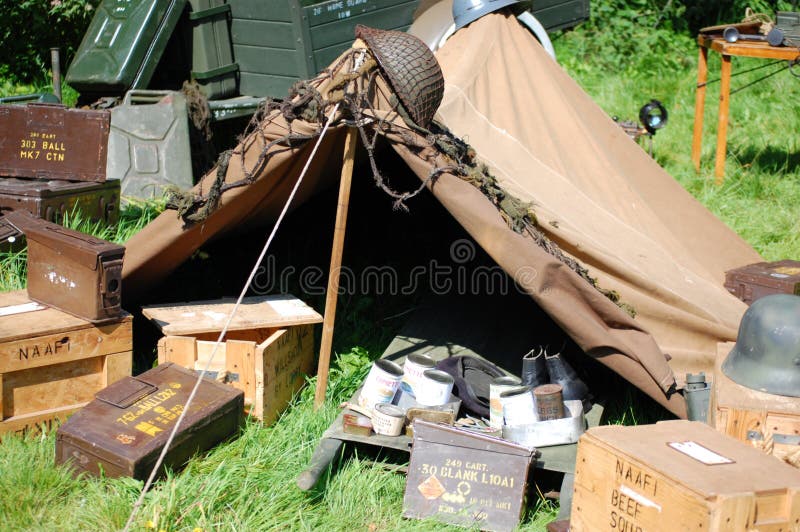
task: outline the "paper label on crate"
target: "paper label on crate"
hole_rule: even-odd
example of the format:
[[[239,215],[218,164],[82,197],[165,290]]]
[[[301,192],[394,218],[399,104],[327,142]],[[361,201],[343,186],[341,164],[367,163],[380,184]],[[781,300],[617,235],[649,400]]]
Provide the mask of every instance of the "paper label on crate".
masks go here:
[[[313,316],[317,313],[310,307],[303,302],[297,299],[283,299],[279,300],[268,301],[268,303],[281,317],[308,316]]]
[[[47,307],[35,302],[29,302],[22,304],[0,307],[0,317],[36,311],[43,310]]]
[[[658,504],[641,494],[635,491],[629,487],[625,485],[620,485],[619,492],[625,495],[645,507],[655,508],[659,514],[662,510],[662,506]]]
[[[686,441],[682,442],[669,442],[668,446],[686,455],[707,465],[717,465],[734,463],[734,461],[715,452],[693,441]]]

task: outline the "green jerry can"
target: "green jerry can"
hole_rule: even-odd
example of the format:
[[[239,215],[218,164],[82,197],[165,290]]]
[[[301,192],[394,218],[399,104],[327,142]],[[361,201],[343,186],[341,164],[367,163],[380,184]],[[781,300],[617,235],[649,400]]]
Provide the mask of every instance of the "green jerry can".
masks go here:
[[[160,59],[186,7],[186,0],[102,0],[67,72],[66,82],[81,93],[103,96],[120,96],[130,89],[144,89],[148,87]]]
[[[353,42],[355,26],[361,24],[381,29],[406,30],[411,25],[414,12],[419,4],[419,0],[333,0],[322,2],[307,0],[230,0],[232,20],[231,31],[235,59],[240,69],[240,93],[251,96],[285,97],[289,88],[298,80],[312,77],[325,68]]]
[[[186,101],[182,93],[173,91],[136,90],[127,92],[121,105],[111,110],[111,128],[108,140],[108,151],[106,172],[108,179],[121,179],[121,194],[123,198],[149,199],[163,197],[165,187],[170,186],[187,189],[193,185],[193,181]]]

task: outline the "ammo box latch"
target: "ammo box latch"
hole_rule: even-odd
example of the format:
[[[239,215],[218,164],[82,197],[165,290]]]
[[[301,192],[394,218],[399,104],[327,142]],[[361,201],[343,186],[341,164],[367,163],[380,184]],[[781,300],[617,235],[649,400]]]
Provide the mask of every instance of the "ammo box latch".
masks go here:
[[[134,377],[125,377],[125,378],[96,393],[95,398],[118,408],[124,409],[129,407],[141,399],[157,391],[157,387]]]

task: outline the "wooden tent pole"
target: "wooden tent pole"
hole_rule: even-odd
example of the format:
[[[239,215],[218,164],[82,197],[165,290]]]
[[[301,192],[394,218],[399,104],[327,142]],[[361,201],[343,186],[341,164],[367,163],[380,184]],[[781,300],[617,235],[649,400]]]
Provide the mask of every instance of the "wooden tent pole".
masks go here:
[[[348,209],[357,140],[357,130],[354,126],[348,129],[345,143],[343,164],[341,175],[331,257],[320,351],[317,374],[317,380],[315,396],[315,408],[319,408],[324,403],[328,378],[333,334],[339,285]]]

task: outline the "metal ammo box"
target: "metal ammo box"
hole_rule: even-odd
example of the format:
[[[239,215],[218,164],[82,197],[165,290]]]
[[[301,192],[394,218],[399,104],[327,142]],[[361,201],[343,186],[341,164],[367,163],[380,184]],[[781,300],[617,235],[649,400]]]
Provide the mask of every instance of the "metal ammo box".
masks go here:
[[[67,108],[59,104],[30,103],[25,105],[0,105],[0,176],[103,182],[106,178],[106,163],[107,143],[110,126],[110,115],[109,111]]]
[[[61,180],[40,180],[9,178],[0,178],[0,214],[18,210],[24,210],[38,217],[54,223],[62,223],[65,216],[78,215],[94,223],[114,224],[118,221],[119,213],[120,181],[115,179],[109,180],[102,183],[84,182],[73,182]]]
[[[122,314],[121,303],[121,288],[124,247],[35,217],[25,211],[16,211],[4,216],[7,221],[25,234],[28,244],[27,268],[28,272],[28,295],[31,300],[50,306],[92,322],[100,322],[117,318]]]
[[[423,518],[434,517],[440,520],[464,526],[475,526],[483,530],[502,531],[515,529],[521,519],[529,469],[534,461],[535,449],[509,442],[499,438],[473,433],[449,426],[417,420],[413,424],[414,436],[403,506],[404,517]]]
[[[77,473],[84,472],[98,476],[114,477],[129,476],[142,480],[148,477],[180,415],[197,380],[197,374],[172,363],[164,363],[136,377],[126,377],[96,394],[96,398],[62,425],[57,431],[55,459],[57,464],[70,464]],[[242,420],[243,392],[204,377],[166,456],[159,473],[166,467],[174,468],[183,464],[196,453],[205,451],[237,432]]]
[[[590,4],[589,0],[534,0],[530,11],[548,32],[564,29],[572,27],[589,18],[590,14]]]
[[[800,295],[800,261],[790,260],[757,263],[731,270],[726,272],[724,285],[728,291],[749,305],[754,301],[767,295],[784,293],[789,294]]]

